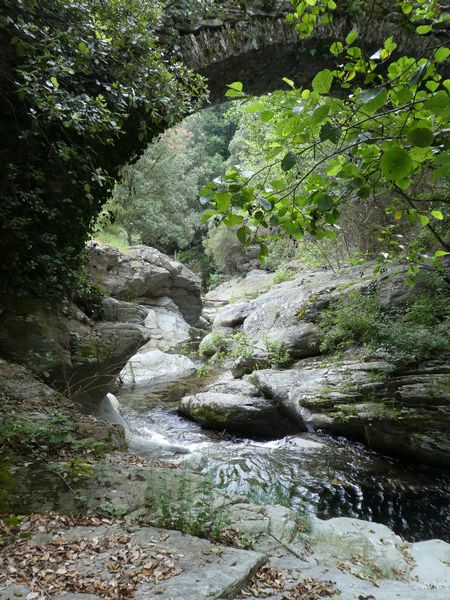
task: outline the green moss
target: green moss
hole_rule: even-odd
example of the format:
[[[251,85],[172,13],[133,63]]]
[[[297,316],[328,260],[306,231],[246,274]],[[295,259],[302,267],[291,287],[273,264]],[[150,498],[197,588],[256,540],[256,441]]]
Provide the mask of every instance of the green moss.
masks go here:
[[[5,459],[0,459],[0,513],[5,513],[9,512],[11,501],[11,496],[19,491],[18,486],[18,482],[12,471],[12,467],[9,461]]]

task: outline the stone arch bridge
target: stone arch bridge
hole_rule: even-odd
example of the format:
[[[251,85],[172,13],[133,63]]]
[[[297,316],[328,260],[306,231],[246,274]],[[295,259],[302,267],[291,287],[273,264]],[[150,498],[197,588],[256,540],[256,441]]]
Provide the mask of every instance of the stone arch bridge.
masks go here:
[[[414,28],[405,31],[406,19],[401,13],[391,10],[393,3],[380,0],[376,2],[376,15],[367,26],[367,15],[361,7],[372,2],[349,0],[339,1],[333,25],[318,27],[313,37],[307,40],[300,40],[295,28],[285,20],[291,6],[290,0],[224,0],[216,3],[216,8],[195,16],[184,17],[181,11],[165,17],[159,29],[159,36],[162,44],[190,67],[206,77],[210,90],[210,99],[213,104],[223,101],[226,85],[234,81],[243,81],[246,90],[256,95],[284,87],[281,79],[286,76],[298,85],[308,83],[318,70],[325,68],[329,60],[329,48],[333,40],[352,25],[365,32],[366,47],[376,49],[381,41],[403,29],[400,49],[417,53],[426,41],[415,34]],[[355,5],[359,5],[359,11],[355,13]],[[177,6],[176,1],[169,6]]]

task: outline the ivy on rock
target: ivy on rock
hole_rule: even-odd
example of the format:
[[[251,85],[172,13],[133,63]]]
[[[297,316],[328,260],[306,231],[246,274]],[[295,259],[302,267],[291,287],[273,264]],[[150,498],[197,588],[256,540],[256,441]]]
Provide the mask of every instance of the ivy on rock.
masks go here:
[[[0,46],[2,54],[2,68],[0,72],[0,116],[2,135],[0,184],[2,197],[0,208],[1,294],[29,293],[44,295],[69,292],[75,281],[82,257],[84,245],[95,217],[108,197],[121,166],[137,157],[155,135],[197,108],[205,99],[205,87],[200,77],[167,58],[158,44],[154,26],[159,14],[158,0],[49,0],[44,3],[34,0],[5,0],[0,6]]]

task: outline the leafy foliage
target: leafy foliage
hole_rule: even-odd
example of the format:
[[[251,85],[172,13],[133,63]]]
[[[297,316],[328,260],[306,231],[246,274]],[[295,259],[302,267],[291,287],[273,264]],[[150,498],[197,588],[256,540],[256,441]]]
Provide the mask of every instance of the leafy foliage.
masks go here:
[[[61,449],[61,446],[72,444],[73,440],[72,434],[75,430],[75,426],[72,420],[65,415],[59,414],[46,419],[31,421],[20,418],[12,419],[5,419],[0,426],[0,445],[6,445],[20,452],[23,452],[24,447],[40,454],[51,454]]]
[[[390,261],[401,254],[411,262],[410,279],[412,283],[417,272],[417,264],[425,260],[441,265],[440,258],[450,250],[445,226],[448,222],[450,156],[449,152],[450,80],[445,79],[445,67],[450,51],[437,37],[429,37],[418,56],[411,57],[399,54],[394,36],[388,37],[377,51],[368,53],[365,37],[374,17],[374,9],[368,15],[364,27],[353,29],[335,40],[328,51],[336,66],[320,70],[312,80],[311,88],[297,87],[294,82],[284,79],[291,91],[279,91],[259,100],[248,96],[240,82],[230,83],[227,94],[259,124],[261,166],[253,173],[240,164],[228,171],[222,180],[207,184],[201,193],[210,203],[204,220],[218,215],[230,227],[240,223],[236,234],[244,244],[259,243],[261,260],[268,255],[267,230],[276,236],[283,234],[301,240],[304,236],[333,240],[338,236],[343,210],[358,203],[377,202],[381,196],[387,205],[389,235],[379,256],[380,261]],[[310,36],[318,25],[330,23],[336,3],[329,0],[292,0],[294,10],[288,17],[303,38]],[[449,18],[439,3],[424,0],[420,2],[402,2],[405,24],[420,22],[415,29],[418,35],[427,35]],[[414,230],[414,239],[421,228],[427,230],[433,241],[426,246],[409,245],[397,227],[405,224]]]
[[[205,355],[213,355],[210,362],[220,364],[229,359],[246,358],[250,358],[254,355],[255,351],[259,352],[263,349],[259,347],[244,332],[238,332],[227,334],[217,332],[213,334],[209,343],[204,345],[202,352]],[[286,365],[292,360],[283,343],[279,343],[266,336],[262,340],[264,348],[264,359],[271,367],[280,367]]]
[[[120,228],[126,233],[129,243],[139,241],[170,253],[184,249],[199,237],[199,216],[201,207],[198,201],[198,190],[209,178],[223,175],[225,171],[225,162],[228,156],[228,143],[234,130],[232,123],[222,115],[226,109],[220,107],[205,110],[185,119],[181,124],[167,131],[158,139],[151,143],[142,156],[136,163],[123,169],[121,183],[116,186],[112,199],[106,204],[103,215],[113,222],[113,228]],[[104,229],[107,233],[111,227],[108,222]]]
[[[3,63],[0,73],[2,144],[0,159],[3,166],[0,183],[2,191],[0,249],[3,258],[1,268],[2,292],[45,294],[66,291],[73,283],[82,255],[82,249],[94,219],[109,195],[120,166],[137,156],[155,135],[194,109],[205,98],[202,80],[182,66],[166,59],[158,46],[153,27],[159,12],[157,0],[143,3],[139,0],[51,0],[47,2],[6,0],[0,6],[0,41]]]
[[[321,346],[322,351],[343,351],[358,345],[370,352],[381,349],[389,351],[395,359],[401,362],[418,361],[450,353],[450,340],[448,333],[450,326],[450,304],[449,300],[450,284],[444,278],[440,278],[439,284],[429,291],[415,294],[406,306],[388,309],[381,308],[374,293],[351,292],[328,310],[322,317],[321,326],[326,334]]]

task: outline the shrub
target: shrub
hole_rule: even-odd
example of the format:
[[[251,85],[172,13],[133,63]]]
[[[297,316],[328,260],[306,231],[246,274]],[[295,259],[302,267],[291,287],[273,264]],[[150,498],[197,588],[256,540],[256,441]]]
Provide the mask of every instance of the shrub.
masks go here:
[[[448,333],[450,326],[450,302],[449,297],[450,286],[440,277],[441,286],[429,291],[415,294],[405,306],[386,309],[380,307],[374,293],[351,292],[332,306],[322,317],[320,325],[326,334],[321,345],[321,351],[339,351],[358,346],[370,352],[380,349],[388,350],[399,362],[414,362],[450,353],[450,337]]]

